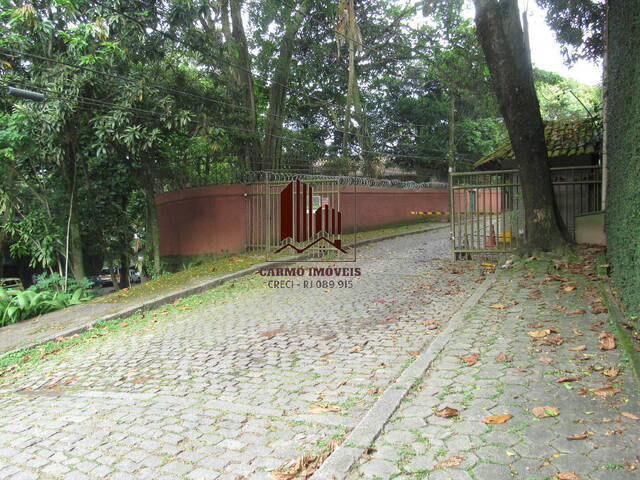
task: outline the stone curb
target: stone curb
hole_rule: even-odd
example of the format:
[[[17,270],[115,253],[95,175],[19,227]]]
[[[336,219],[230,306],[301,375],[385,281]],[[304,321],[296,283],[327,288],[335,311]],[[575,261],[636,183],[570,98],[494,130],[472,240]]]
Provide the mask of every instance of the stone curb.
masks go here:
[[[311,476],[309,480],[344,480],[352,468],[365,451],[379,435],[387,422],[416,381],[421,378],[447,344],[470,310],[495,282],[495,274],[488,277],[466,301],[458,312],[451,318],[443,332],[425,347],[421,348],[422,352],[411,365],[405,369],[395,383],[391,384],[379,398],[341,445],[330,455],[316,472]]]
[[[227,282],[252,273],[273,264],[269,262],[265,262],[212,279],[209,279],[160,297],[122,309],[110,314],[104,315],[78,326],[53,333],[44,339],[19,348],[0,353],[0,356],[17,351],[27,350],[42,345],[59,337],[68,337],[88,330],[100,322],[127,318],[138,312],[151,310],[173,302],[179,298],[183,298],[200,293],[223,284]],[[450,227],[448,222],[446,225],[405,232],[364,240],[346,245],[347,247],[356,246],[361,246],[410,235],[430,232]],[[305,256],[288,260],[284,260],[277,263],[284,264],[297,263],[303,261]]]

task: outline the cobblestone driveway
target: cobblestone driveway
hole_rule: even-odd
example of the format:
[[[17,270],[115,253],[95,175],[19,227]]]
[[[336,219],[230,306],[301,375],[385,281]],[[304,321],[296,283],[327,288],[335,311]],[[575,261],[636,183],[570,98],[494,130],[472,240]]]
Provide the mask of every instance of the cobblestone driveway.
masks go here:
[[[256,277],[235,283],[238,292],[233,301],[205,302],[198,307],[165,316],[161,312],[152,328],[140,329],[87,343],[63,354],[50,356],[22,374],[0,380],[0,478],[16,480],[25,478],[202,479],[270,478],[269,472],[312,448],[321,451],[332,438],[343,438],[375,400],[379,392],[397,377],[427,340],[438,333],[423,324],[426,319],[444,323],[474,289],[472,275],[442,267],[449,254],[446,229],[391,240],[358,249],[362,277],[354,279],[353,289],[267,289],[265,279]],[[309,407],[320,404],[338,407],[338,413],[310,414]]]

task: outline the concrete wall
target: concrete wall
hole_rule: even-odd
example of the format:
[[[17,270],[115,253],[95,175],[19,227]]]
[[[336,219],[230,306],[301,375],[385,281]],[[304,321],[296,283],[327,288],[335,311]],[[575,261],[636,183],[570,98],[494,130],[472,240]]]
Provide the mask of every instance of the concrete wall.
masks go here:
[[[246,185],[225,185],[204,187],[157,195],[156,199],[161,237],[161,256],[180,256],[199,255],[226,252],[240,252],[244,250],[247,236],[247,211],[249,199],[245,195],[248,191]],[[448,211],[448,194],[446,189],[412,190],[388,188],[341,187],[340,200],[344,233],[353,231],[356,226],[359,231],[388,225],[418,221],[425,217],[410,214],[414,211]],[[357,225],[353,225],[354,211]]]

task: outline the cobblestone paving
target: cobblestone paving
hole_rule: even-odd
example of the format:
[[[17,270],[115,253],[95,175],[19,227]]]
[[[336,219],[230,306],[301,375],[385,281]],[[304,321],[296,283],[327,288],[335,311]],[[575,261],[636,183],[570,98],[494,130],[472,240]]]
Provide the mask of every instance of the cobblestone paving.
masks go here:
[[[630,368],[620,353],[620,347],[610,350],[600,350],[601,334],[610,332],[606,314],[593,314],[588,302],[598,300],[597,286],[580,275],[549,277],[541,271],[527,273],[519,267],[500,273],[497,282],[471,311],[464,327],[458,330],[422,380],[406,398],[350,477],[356,479],[500,480],[507,479],[585,479],[616,480],[640,478],[640,396]],[[537,418],[532,410],[536,407],[555,407],[560,413],[544,418]],[[514,416],[501,424],[484,424],[484,418],[498,415]],[[447,418],[435,414],[446,407],[457,409],[460,416]],[[458,357],[480,355],[475,365],[469,366]]]
[[[190,309],[171,308],[148,314],[158,323],[89,341],[69,351],[46,357],[35,366],[11,376],[0,377],[0,478],[16,480],[25,478],[204,479],[270,478],[268,471],[296,458],[303,451],[321,451],[332,438],[343,438],[370,407],[378,395],[413,360],[416,351],[438,333],[423,323],[427,318],[444,324],[476,286],[470,272],[443,267],[449,254],[446,230],[395,239],[359,249],[358,254],[362,277],[353,279],[353,289],[267,289],[267,279],[257,276],[234,283],[238,292],[232,300],[206,301]],[[338,407],[336,413],[310,414],[309,407],[320,404]]]

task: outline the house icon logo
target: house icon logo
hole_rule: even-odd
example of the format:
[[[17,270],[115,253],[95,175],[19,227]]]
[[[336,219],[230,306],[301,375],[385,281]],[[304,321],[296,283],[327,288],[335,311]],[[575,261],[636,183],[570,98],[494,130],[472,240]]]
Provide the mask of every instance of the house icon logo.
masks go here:
[[[347,253],[343,247],[341,238],[342,228],[342,215],[340,211],[330,205],[329,198],[314,194],[312,187],[299,180],[295,180],[289,183],[280,193],[280,233],[279,237],[280,245],[275,252],[276,253],[289,249],[301,254],[315,246],[333,249],[343,253]]]

